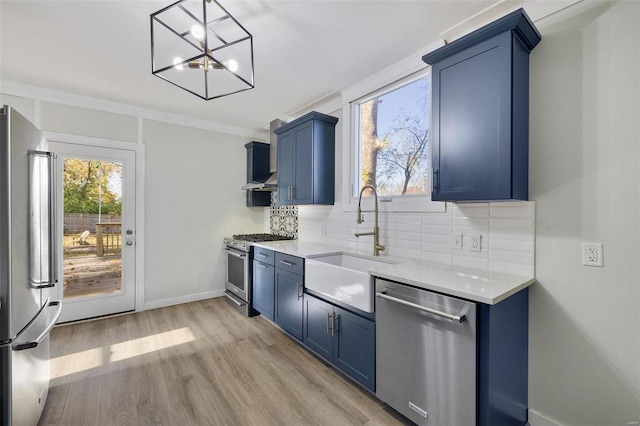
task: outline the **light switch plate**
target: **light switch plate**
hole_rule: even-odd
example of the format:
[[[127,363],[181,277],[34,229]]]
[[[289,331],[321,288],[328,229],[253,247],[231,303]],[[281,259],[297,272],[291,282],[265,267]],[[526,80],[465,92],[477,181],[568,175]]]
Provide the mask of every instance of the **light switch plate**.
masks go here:
[[[462,249],[463,235],[464,234],[458,233],[453,233],[452,236],[452,248],[455,249],[460,250]]]

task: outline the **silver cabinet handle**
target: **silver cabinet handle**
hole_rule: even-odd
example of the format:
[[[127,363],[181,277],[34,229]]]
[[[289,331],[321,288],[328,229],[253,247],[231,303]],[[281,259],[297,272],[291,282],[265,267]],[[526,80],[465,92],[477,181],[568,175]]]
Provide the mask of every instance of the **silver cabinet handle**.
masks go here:
[[[295,263],[290,262],[283,260],[278,261],[282,264],[283,264],[287,266],[291,266],[290,267],[295,265]]]
[[[340,316],[339,314],[335,314],[334,313],[332,322],[331,335],[334,336],[338,331],[338,330],[336,326],[336,321],[338,321]]]
[[[332,315],[331,313],[327,313],[327,320],[326,324],[327,328],[327,334],[329,334],[330,333],[332,328],[330,324],[332,324]]]
[[[378,297],[389,301],[407,306],[421,311],[445,318],[449,320],[454,321],[460,323],[466,320],[466,316],[463,314],[459,315],[455,315],[433,309],[401,299],[393,297],[388,295],[384,292],[377,292],[376,295]]]
[[[256,256],[263,258],[267,258],[268,256],[262,253],[256,253]]]
[[[263,269],[266,269],[267,268],[266,265],[259,263],[257,263],[257,266]]]
[[[239,254],[233,251],[227,249],[223,250],[229,255],[239,258],[244,259],[246,256],[246,254],[242,253],[243,254]]]
[[[302,283],[297,283],[297,297],[298,301],[302,296],[303,298],[303,290],[301,293],[301,289],[303,289],[303,287]]]

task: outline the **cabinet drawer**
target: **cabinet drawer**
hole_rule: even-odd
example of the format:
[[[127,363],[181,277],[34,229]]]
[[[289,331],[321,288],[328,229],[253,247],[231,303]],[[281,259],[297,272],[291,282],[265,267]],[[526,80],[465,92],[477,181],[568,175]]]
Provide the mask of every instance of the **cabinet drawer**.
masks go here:
[[[298,257],[276,252],[275,255],[275,267],[279,268],[279,269],[288,271],[299,275],[303,275],[304,259]]]
[[[270,265],[274,265],[274,252],[271,250],[266,249],[257,247],[254,247],[254,260],[256,260]]]

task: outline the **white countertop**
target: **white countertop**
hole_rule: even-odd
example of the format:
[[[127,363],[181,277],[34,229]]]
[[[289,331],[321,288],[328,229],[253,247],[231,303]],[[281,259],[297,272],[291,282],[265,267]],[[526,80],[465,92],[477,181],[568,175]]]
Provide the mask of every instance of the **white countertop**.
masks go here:
[[[395,261],[399,263],[379,265],[367,272],[373,276],[399,282],[417,287],[488,304],[495,304],[501,301],[534,283],[536,278],[475,269],[466,268],[431,262],[416,260],[395,258],[386,256],[374,257],[369,254],[358,253],[342,247],[297,240],[259,243],[254,245],[295,256],[310,259],[317,257],[344,253],[353,254],[366,258]]]

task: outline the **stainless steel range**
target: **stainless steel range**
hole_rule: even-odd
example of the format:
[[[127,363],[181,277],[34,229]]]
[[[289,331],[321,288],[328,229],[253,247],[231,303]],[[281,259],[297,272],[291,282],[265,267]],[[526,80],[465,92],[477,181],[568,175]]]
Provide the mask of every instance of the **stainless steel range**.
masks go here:
[[[258,314],[252,307],[251,292],[253,252],[252,247],[253,243],[260,242],[287,240],[293,239],[292,237],[270,234],[241,234],[235,235],[231,238],[224,238],[224,249],[226,257],[225,267],[226,271],[225,295],[231,306],[246,316],[253,316]]]

